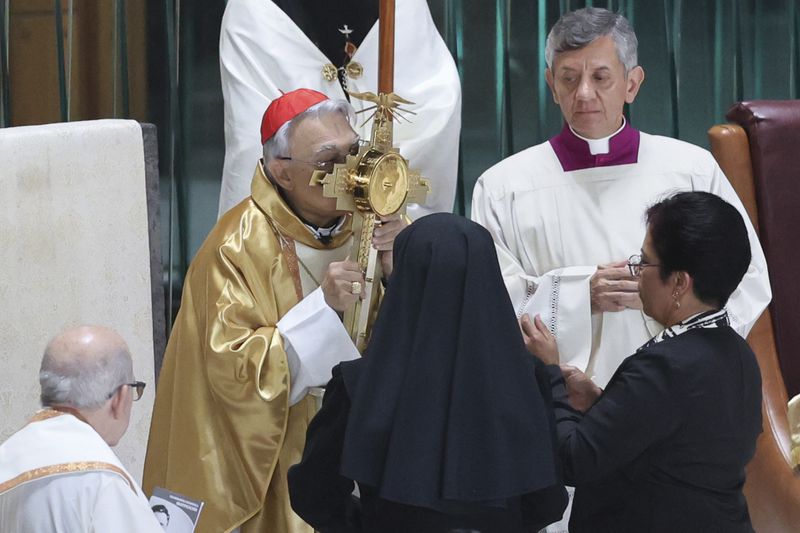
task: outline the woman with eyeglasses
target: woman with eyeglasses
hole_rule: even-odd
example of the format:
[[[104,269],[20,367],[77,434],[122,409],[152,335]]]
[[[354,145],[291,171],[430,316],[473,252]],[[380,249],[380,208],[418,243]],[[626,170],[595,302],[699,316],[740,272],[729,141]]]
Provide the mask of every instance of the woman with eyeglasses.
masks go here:
[[[738,211],[719,197],[705,192],[681,192],[652,206],[646,212],[647,230],[640,256],[633,256],[628,265],[637,278],[644,312],[664,326],[664,330],[626,359],[602,391],[576,368],[559,368],[556,341],[539,318],[521,320],[528,348],[548,366],[556,413],[559,452],[566,482],[576,487],[570,524],[570,533],[593,532],[735,533],[753,531],[742,489],[745,479],[745,467],[754,454],[757,437],[761,431],[761,380],[756,358],[749,346],[730,326],[725,304],[749,267],[750,249],[745,225]]]
[[[396,237],[393,270],[365,357],[335,366],[320,410],[309,426],[302,461],[290,469],[288,477],[292,508],[321,533],[365,532],[376,533],[531,533],[561,517],[567,501],[555,454],[555,432],[544,366],[527,354],[501,274],[492,238],[486,229],[462,217],[441,213],[420,218]],[[360,500],[351,496],[356,482],[360,492]]]

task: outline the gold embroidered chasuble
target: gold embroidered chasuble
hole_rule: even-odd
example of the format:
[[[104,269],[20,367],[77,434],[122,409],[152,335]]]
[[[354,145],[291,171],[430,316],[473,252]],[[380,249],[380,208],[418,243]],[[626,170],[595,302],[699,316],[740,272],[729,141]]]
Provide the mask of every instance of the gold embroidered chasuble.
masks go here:
[[[286,479],[287,468],[301,459],[307,425],[316,410],[310,395],[289,408],[290,376],[282,338],[275,324],[302,298],[294,241],[316,249],[331,249],[346,245],[352,232],[350,216],[328,247],[320,243],[287,205],[258,165],[252,183],[252,195],[225,214],[217,223],[198,252],[187,273],[181,305],[167,348],[159,379],[145,465],[143,488],[149,495],[156,485],[204,501],[197,533],[217,533],[241,527],[241,532],[310,533],[314,531],[291,511]]]

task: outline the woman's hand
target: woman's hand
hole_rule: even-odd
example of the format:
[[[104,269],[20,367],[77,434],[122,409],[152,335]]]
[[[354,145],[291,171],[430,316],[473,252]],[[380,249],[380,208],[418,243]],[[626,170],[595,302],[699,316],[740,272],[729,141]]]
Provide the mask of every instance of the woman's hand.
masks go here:
[[[535,316],[533,322],[526,313],[520,321],[520,323],[526,347],[531,354],[539,358],[544,364],[548,365],[559,364],[559,355],[555,337],[550,332],[543,322],[538,314]]]
[[[570,405],[579,412],[584,413],[590,409],[602,393],[602,389],[595,384],[584,372],[573,366],[565,365],[561,365],[561,371],[565,381]]]

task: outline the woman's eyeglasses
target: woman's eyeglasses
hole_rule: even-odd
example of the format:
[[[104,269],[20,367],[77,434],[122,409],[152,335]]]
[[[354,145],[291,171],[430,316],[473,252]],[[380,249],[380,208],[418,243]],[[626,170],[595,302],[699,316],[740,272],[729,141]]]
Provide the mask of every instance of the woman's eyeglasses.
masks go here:
[[[641,269],[646,267],[657,266],[661,265],[647,262],[643,260],[641,254],[635,254],[630,256],[628,260],[627,265],[632,276],[637,277],[641,274]]]

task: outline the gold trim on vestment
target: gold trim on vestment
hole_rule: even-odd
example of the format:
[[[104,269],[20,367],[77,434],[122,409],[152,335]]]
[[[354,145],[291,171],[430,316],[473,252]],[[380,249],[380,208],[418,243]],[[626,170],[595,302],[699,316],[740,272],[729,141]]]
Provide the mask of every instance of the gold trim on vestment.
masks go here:
[[[270,217],[266,216],[267,222],[273,231],[282,251],[285,253],[288,269],[294,282],[295,290],[298,301],[303,300],[303,295],[302,286],[299,269],[299,259],[296,252],[295,241],[289,237],[283,235],[277,228]]]
[[[90,471],[111,471],[123,477],[135,494],[138,494],[132,481],[122,469],[110,463],[93,461],[65,463],[42,467],[27,471],[7,481],[0,484],[0,494],[12,489],[24,483],[49,476]],[[61,413],[54,415],[52,416],[57,416]]]
[[[51,465],[30,470],[0,484],[0,494],[10,490],[21,484],[48,476],[88,471],[97,471],[102,470],[114,472],[122,476],[136,495],[137,493],[135,486],[127,474],[119,467],[110,463],[95,461],[83,461]],[[68,414],[74,416],[83,422],[89,424],[78,412],[71,408],[53,407],[47,407],[35,413],[29,420],[24,427],[32,423],[39,422]]]
[[[57,411],[49,408],[45,408],[37,412],[30,418],[26,424],[27,425],[31,423],[38,422],[64,415],[66,413],[61,411]]]

